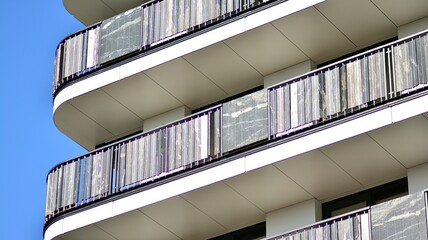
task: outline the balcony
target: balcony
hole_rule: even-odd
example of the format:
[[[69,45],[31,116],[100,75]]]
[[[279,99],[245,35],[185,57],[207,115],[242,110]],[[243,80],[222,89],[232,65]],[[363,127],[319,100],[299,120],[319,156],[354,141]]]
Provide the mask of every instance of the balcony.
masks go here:
[[[344,239],[378,240],[391,238],[394,239],[427,239],[427,205],[426,201],[427,197],[427,192],[419,192],[383,203],[330,219],[299,229],[270,238],[267,240],[285,240],[298,239],[302,240],[321,239],[321,240]]]
[[[428,35],[425,31],[411,37],[378,47],[273,86],[224,103],[159,128],[133,136],[57,165],[49,173],[47,179],[47,196],[45,218],[46,229],[65,217],[98,206],[134,196],[194,176],[206,173],[213,169],[232,164],[234,168],[224,169],[215,176],[199,178],[201,182],[184,180],[188,185],[172,191],[191,191],[233,177],[226,185],[235,187],[236,191],[266,212],[282,207],[284,203],[272,204],[272,200],[260,199],[245,190],[243,179],[255,174],[272,175],[279,169],[287,170],[280,161],[287,159],[300,159],[297,164],[303,164],[321,149],[323,153],[336,160],[342,168],[347,170],[358,183],[317,192],[316,187],[309,191],[320,200],[360,188],[403,176],[407,168],[426,162],[426,147],[415,144],[401,144],[397,140],[411,131],[411,138],[423,143],[428,141],[426,131],[427,127],[428,47]],[[287,204],[306,200],[309,196],[290,183],[286,184],[280,181],[268,181],[274,192],[284,192],[284,186],[289,186],[286,195],[292,196]],[[232,174],[226,173],[240,168],[234,163],[245,160],[245,170]],[[348,158],[359,154],[368,160],[363,172],[359,169],[364,160]],[[248,218],[260,222],[260,212],[256,212]],[[306,186],[306,179],[294,180],[301,186]],[[257,188],[255,183],[253,191],[266,191]]]
[[[189,12],[189,22],[175,21],[181,5],[174,5],[170,13],[171,5],[168,1],[154,1],[137,8],[95,24],[66,38],[58,47],[56,71],[53,88],[54,92],[54,121],[58,129],[85,148],[91,150],[136,132],[149,129],[145,124],[146,120],[171,110],[183,107],[192,111],[262,85],[266,76],[308,60],[318,64],[397,36],[397,27],[427,16],[426,9],[415,0],[408,4],[399,2],[392,8],[383,5],[353,0],[353,7],[343,7],[340,1],[332,0],[324,2],[320,0],[300,1],[295,0],[277,1],[256,1],[248,7],[244,1],[222,1],[220,9],[210,6],[204,10],[216,9],[217,17],[211,19],[206,11]],[[149,11],[161,11],[168,21],[157,21]],[[125,28],[115,28],[128,21],[133,22]],[[367,19],[361,19],[361,13],[367,14]],[[128,39],[126,46],[120,39]],[[188,91],[195,87],[200,91]]]
[[[201,1],[183,1],[179,3],[172,0],[158,0],[146,4],[105,20],[87,28],[68,37],[59,44],[56,54],[54,71],[53,88],[53,95],[65,84],[102,66],[118,60],[124,56],[146,51],[164,43],[203,29],[231,18],[235,16],[260,7],[268,2],[276,1],[249,0]]]

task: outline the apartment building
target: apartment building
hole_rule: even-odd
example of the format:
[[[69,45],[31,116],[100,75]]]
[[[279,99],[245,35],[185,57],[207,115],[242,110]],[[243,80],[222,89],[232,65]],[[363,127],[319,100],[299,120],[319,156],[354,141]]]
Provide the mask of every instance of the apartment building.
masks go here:
[[[53,88],[53,119],[58,129],[87,150],[86,154],[61,160],[48,172],[44,233],[44,240],[104,239],[109,240],[149,239],[427,239],[428,131],[428,1],[424,0],[143,0],[63,0],[64,8],[88,27],[66,37],[58,45],[54,59]]]

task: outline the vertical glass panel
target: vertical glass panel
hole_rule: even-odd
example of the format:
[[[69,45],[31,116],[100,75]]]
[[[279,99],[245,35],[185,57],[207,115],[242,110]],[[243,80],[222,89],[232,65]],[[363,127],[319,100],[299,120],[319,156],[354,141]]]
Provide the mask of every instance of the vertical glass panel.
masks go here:
[[[138,181],[140,181],[144,179],[144,142],[142,137],[141,137],[137,140],[138,142],[138,162],[137,166],[138,170]]]
[[[87,46],[86,65],[87,68],[91,68],[98,65],[99,61],[99,41],[100,27],[96,27],[96,28],[89,30],[88,35]]]
[[[239,98],[226,103],[223,106],[223,114],[222,119],[223,125],[222,129],[223,151],[229,151],[261,140],[267,138],[267,95],[266,90],[261,90],[256,92]]]
[[[188,122],[187,121],[189,132],[189,143],[188,147],[189,151],[188,159],[187,163],[189,164],[194,162],[195,160],[196,141],[195,138],[195,121],[194,119]]]
[[[356,240],[361,240],[361,215],[357,215],[352,218],[353,224],[353,239]]]
[[[296,82],[297,86],[297,118],[298,126],[301,126],[305,124],[305,102],[304,104],[305,96],[304,81],[300,80],[301,81]]]
[[[53,93],[55,92],[58,87],[60,83],[61,78],[62,78],[60,69],[61,69],[62,62],[61,64],[61,58],[63,45],[61,43],[57,48],[54,61],[54,67],[53,80],[52,87]]]
[[[413,82],[413,78],[412,71],[413,73],[411,58],[410,54],[411,47],[409,42],[406,42],[394,47],[394,63],[396,87],[396,92],[401,92],[412,87]]]
[[[331,240],[330,229],[330,225],[326,224],[328,225],[326,225],[322,227],[323,231],[323,239],[326,240]]]
[[[118,173],[118,185],[119,189],[125,186],[125,182],[126,158],[126,146],[125,144],[121,144],[119,147],[119,156],[118,160],[119,164]]]
[[[369,102],[369,91],[370,93],[369,84],[369,75],[368,58],[366,57],[360,60],[361,66],[361,90],[362,104],[365,104]]]
[[[327,116],[332,116],[336,114],[340,111],[340,102],[341,104],[340,95],[340,84],[339,79],[340,73],[339,68],[334,68],[334,69],[326,71],[324,74],[326,94],[326,112]]]
[[[417,45],[418,51],[418,52],[420,55],[419,60],[418,58],[418,63],[421,74],[419,76],[420,82],[424,84],[427,84],[428,82],[428,35],[423,35],[425,36],[420,37],[418,47]]]
[[[64,43],[63,60],[62,70],[62,74],[61,74],[63,78],[65,78],[69,76],[69,68],[68,70],[70,63],[70,55],[71,43],[71,39],[66,39]]]
[[[166,32],[166,27],[167,21],[165,17],[166,17],[166,9],[167,11],[166,5],[168,1],[169,0],[162,0],[164,1],[157,2],[156,5],[158,5],[160,10],[159,11],[160,15],[159,18],[159,40],[161,40],[165,38]]]
[[[126,142],[126,146],[125,169],[125,186],[129,185],[131,183],[132,175],[132,142],[128,142],[127,144]]]
[[[338,238],[339,240],[343,240],[354,239],[353,232],[353,225],[352,218],[346,218],[348,219],[343,219],[337,223],[338,229]]]
[[[297,82],[295,82],[290,84],[290,116],[291,128],[295,128],[299,126],[298,119],[298,99]]]
[[[46,198],[45,207],[45,216],[49,215],[51,211],[50,208],[50,204],[51,198],[50,200],[51,184],[52,184],[51,181],[51,173],[49,173],[47,179],[46,193],[45,200]]]
[[[377,100],[386,96],[386,88],[385,90],[386,79],[384,73],[385,65],[384,61],[383,52],[379,52],[374,54],[373,54],[368,57],[369,73],[369,86],[370,96],[368,100],[373,101]]]
[[[58,168],[57,175],[57,182],[56,205],[55,209],[60,209],[62,206],[62,202],[63,184],[63,168],[62,166]]]
[[[176,145],[175,154],[175,166],[178,168],[183,166],[182,154],[183,148],[182,129],[181,124],[177,124],[179,125],[174,126],[175,130],[175,139]]]
[[[330,224],[330,240],[338,240],[338,223],[336,222],[334,222]]]
[[[101,64],[106,62],[124,55],[139,49],[141,40],[141,9],[142,8],[138,7],[103,21],[101,28],[101,49],[100,47],[101,55]]]
[[[153,4],[154,10],[154,17],[153,34],[153,41],[154,43],[159,41],[160,40],[161,22],[161,5],[159,4]]]
[[[305,124],[309,123],[313,121],[313,115],[312,106],[313,102],[312,97],[312,85],[310,77],[300,80],[304,82],[305,93],[304,94],[305,101],[304,99],[305,105],[305,116],[304,122]]]
[[[82,62],[83,56],[82,58],[83,48],[83,34],[80,34],[75,37],[76,39],[76,44],[75,51],[74,56],[75,54],[74,63],[74,71],[72,72],[73,74],[81,71],[82,70],[83,70],[82,66]]]
[[[92,193],[91,192],[92,172],[92,156],[88,156],[87,158],[86,156],[86,171],[85,176],[86,174],[85,191],[84,200],[88,200],[91,196]]]
[[[184,7],[185,5],[184,12],[184,24],[183,26],[185,31],[191,27],[191,14],[192,10],[191,5],[193,0],[184,0]]]
[[[200,140],[200,150],[199,159],[204,159],[208,158],[209,154],[209,116],[207,115],[203,115],[205,116],[200,117],[200,132],[199,136]]]
[[[369,214],[367,213],[360,215],[361,223],[361,239],[364,240],[369,240],[370,238],[370,228],[371,228],[369,220]]]
[[[322,240],[324,239],[323,236],[323,227],[319,226],[320,227],[316,228],[315,232],[316,238],[314,239],[318,240]]]
[[[284,111],[284,115],[283,124],[284,131],[286,131],[290,129],[292,125],[291,121],[292,117],[291,104],[291,97],[290,86],[288,83],[284,88],[283,94],[281,93],[279,93],[283,96],[281,96],[282,100],[280,107],[281,111]]]
[[[144,6],[142,9],[142,34],[141,32],[142,38],[142,44],[140,44],[144,47],[150,44],[149,39],[149,23],[150,21],[149,8],[148,6]]]

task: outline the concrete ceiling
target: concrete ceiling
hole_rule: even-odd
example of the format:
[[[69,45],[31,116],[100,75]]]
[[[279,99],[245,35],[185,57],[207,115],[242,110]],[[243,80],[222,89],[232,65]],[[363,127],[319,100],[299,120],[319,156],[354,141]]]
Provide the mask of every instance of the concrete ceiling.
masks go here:
[[[428,153],[426,146],[428,139],[428,116],[418,115],[418,116],[308,152],[226,180],[126,213],[68,233],[56,238],[66,240],[113,239],[117,240],[140,239],[142,235],[146,239],[205,239],[223,234],[237,229],[264,221],[266,213],[313,198],[326,201],[406,176],[406,169],[428,161],[425,157]]]
[[[329,0],[322,3],[251,30],[175,59],[73,99],[62,105],[56,110],[54,118],[56,125],[62,132],[87,149],[93,149],[96,145],[111,141],[143,128],[144,120],[183,105],[190,109],[198,108],[263,84],[263,77],[280,70],[308,60],[318,64],[352,52],[382,40],[396,36],[398,26],[417,20],[428,15],[428,1],[420,0],[397,1],[385,0],[351,0],[347,1]],[[91,13],[100,11],[91,11],[101,5],[110,10],[110,15],[103,15],[104,18],[121,11],[128,5],[140,5],[142,1],[135,0],[121,1],[122,5],[108,0],[72,1],[64,0],[64,4],[72,12],[81,12],[76,9],[85,8]]]

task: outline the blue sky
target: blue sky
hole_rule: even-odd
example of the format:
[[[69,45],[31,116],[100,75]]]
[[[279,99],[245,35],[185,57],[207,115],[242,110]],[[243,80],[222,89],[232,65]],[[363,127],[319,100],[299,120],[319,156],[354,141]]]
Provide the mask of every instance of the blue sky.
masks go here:
[[[2,214],[0,228],[0,240],[43,239],[43,225],[46,183],[45,178],[48,171],[57,163],[82,154],[86,151],[70,140],[55,127],[52,118],[52,107],[51,84],[54,54],[56,46],[65,36],[84,27],[81,23],[74,19],[64,8],[61,0],[37,1],[24,0],[20,1],[2,0],[0,4],[0,67],[1,71],[0,80],[0,102],[1,106],[0,119],[0,162],[2,171],[0,175],[0,208]]]

